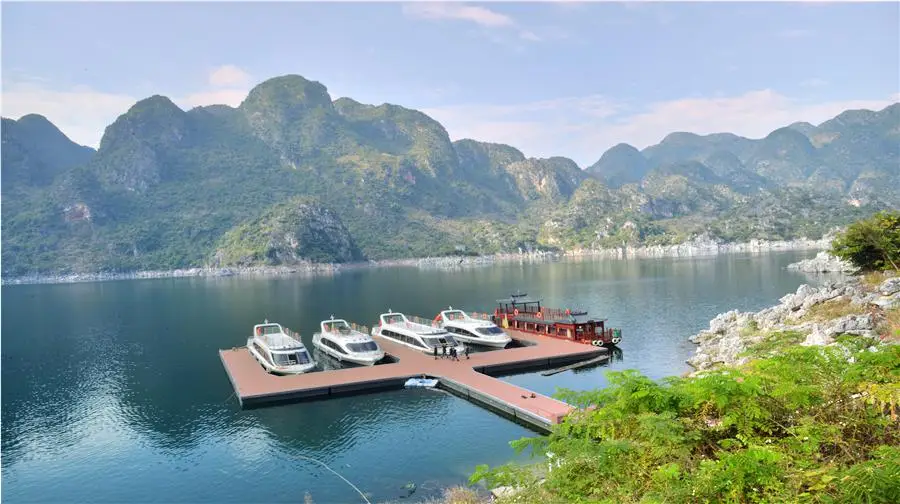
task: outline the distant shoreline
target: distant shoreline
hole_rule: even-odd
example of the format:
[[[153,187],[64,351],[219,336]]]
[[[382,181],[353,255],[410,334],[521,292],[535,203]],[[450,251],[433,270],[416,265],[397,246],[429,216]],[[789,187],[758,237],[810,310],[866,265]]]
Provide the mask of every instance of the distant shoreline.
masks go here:
[[[562,252],[542,251],[505,253],[477,256],[453,256],[379,260],[351,263],[301,263],[297,265],[237,267],[203,267],[156,271],[79,273],[48,275],[29,275],[0,279],[3,285],[61,284],[121,280],[202,277],[252,276],[257,277],[280,276],[306,276],[331,275],[353,270],[388,267],[416,267],[426,269],[444,269],[460,267],[470,267],[517,261],[540,262],[572,258],[601,259],[619,260],[624,259],[684,257],[704,257],[736,253],[762,253],[797,250],[823,250],[830,247],[831,238],[827,236],[819,240],[805,239],[782,241],[754,240],[738,243],[720,243],[710,240],[697,240],[675,245],[607,248],[603,249],[575,249]]]

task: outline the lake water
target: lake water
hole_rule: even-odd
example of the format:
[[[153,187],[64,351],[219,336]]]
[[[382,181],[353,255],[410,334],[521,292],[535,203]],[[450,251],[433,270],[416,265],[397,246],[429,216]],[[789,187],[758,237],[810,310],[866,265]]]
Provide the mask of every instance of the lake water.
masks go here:
[[[468,310],[492,311],[495,300],[517,290],[543,297],[548,307],[580,306],[622,328],[621,358],[597,368],[546,377],[533,373],[503,378],[541,393],[552,394],[556,387],[586,389],[605,386],[604,370],[635,368],[655,378],[683,373],[694,346],[686,340],[718,313],[729,309],[756,310],[775,303],[782,295],[816,279],[783,268],[787,264],[815,253],[792,252],[763,255],[733,255],[711,258],[509,264],[454,271],[430,271],[405,268],[352,271],[331,277],[258,279],[248,278],[192,278],[2,287],[2,497],[5,502],[301,502],[307,490],[316,503],[361,501],[355,491],[322,467],[301,457],[324,461],[379,502],[407,496],[406,484],[417,485],[411,501],[437,494],[439,487],[463,483],[478,463],[498,464],[517,458],[507,442],[534,432],[454,396],[433,390],[404,390],[244,411],[240,411],[216,350],[244,344],[253,324],[267,317],[302,333],[308,346],[319,321],[331,315],[370,325],[388,308],[429,318],[448,305]]]

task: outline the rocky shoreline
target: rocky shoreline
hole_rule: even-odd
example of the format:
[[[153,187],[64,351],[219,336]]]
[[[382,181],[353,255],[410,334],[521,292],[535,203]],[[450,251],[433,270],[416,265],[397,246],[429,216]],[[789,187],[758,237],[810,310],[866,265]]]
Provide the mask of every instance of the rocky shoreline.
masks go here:
[[[788,265],[786,269],[810,273],[853,273],[858,270],[850,263],[840,259],[823,250],[817,254],[814,258],[804,260]]]
[[[733,253],[764,253],[776,251],[824,249],[830,247],[831,237],[827,236],[819,240],[801,239],[789,241],[775,241],[755,240],[743,243],[724,243],[702,237],[682,244],[665,246],[633,247],[629,246],[607,249],[579,249],[560,252],[554,251],[524,251],[477,256],[455,256],[397,259],[335,264],[305,262],[284,266],[222,267],[203,267],[158,271],[67,273],[55,275],[26,275],[18,277],[0,279],[3,285],[51,284],[138,279],[202,277],[318,275],[365,268],[390,267],[416,267],[426,269],[449,269],[485,266],[505,262],[542,262],[571,258],[594,259],[622,259],[678,257],[702,257]]]
[[[781,298],[779,304],[757,312],[741,312],[734,310],[720,314],[710,321],[710,328],[688,338],[699,346],[695,355],[686,362],[698,372],[712,368],[720,364],[737,365],[747,362],[750,358],[744,354],[750,347],[763,342],[779,333],[792,332],[800,345],[827,345],[834,342],[836,336],[844,334],[870,339],[874,343],[879,341],[877,330],[884,317],[884,310],[900,307],[900,276],[890,276],[876,286],[866,285],[859,276],[840,282],[832,282],[818,287],[802,284],[796,291]]]
[[[822,250],[830,248],[833,238],[833,234],[829,234],[818,240],[803,238],[786,241],[752,240],[748,242],[734,243],[723,242],[704,236],[699,237],[685,243],[673,245],[644,246],[640,247],[625,246],[616,248],[572,250],[565,254],[569,256],[583,256],[614,259],[637,258],[692,257],[711,256],[730,253],[761,253],[777,251],[804,250]]]

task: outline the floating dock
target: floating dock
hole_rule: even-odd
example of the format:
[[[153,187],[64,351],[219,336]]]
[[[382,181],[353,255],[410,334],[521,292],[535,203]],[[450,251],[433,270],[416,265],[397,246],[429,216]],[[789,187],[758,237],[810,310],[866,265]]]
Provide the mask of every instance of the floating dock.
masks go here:
[[[352,367],[334,370],[312,372],[300,375],[278,376],[268,374],[244,347],[220,350],[220,357],[240,403],[243,409],[271,404],[330,398],[336,396],[402,388],[409,378],[425,376],[439,380],[439,387],[540,430],[547,431],[573,409],[570,405],[492,377],[509,373],[551,368],[565,364],[594,358],[609,351],[607,349],[529,333],[507,330],[510,335],[527,346],[499,350],[471,353],[468,360],[463,354],[458,361],[435,357],[375,335],[380,346],[399,362],[363,367]]]

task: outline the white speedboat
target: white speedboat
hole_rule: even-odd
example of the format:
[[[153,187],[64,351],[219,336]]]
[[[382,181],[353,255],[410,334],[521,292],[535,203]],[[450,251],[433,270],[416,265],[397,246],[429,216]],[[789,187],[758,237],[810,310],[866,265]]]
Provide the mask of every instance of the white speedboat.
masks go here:
[[[459,340],[471,344],[496,348],[505,348],[513,339],[490,320],[474,318],[461,310],[456,310],[451,307],[447,310],[441,311],[436,320],[441,326]]]
[[[397,313],[390,311],[380,315],[379,326],[372,329],[373,336],[381,336],[392,341],[429,354],[433,354],[436,348],[439,355],[443,353],[443,347],[447,347],[448,355],[450,348],[455,348],[460,356],[464,354],[465,346],[461,343],[456,341],[451,334],[444,329],[431,324],[426,321],[415,322],[411,321],[402,313]]]
[[[313,337],[313,344],[317,349],[341,362],[349,362],[360,365],[371,366],[384,358],[385,353],[372,338],[369,334],[356,330],[346,321],[342,319],[337,319],[331,318],[320,323],[320,332],[315,333]]]
[[[276,323],[271,323],[267,320],[262,324],[254,325],[253,334],[247,341],[247,347],[251,355],[270,373],[279,375],[302,374],[315,368],[316,364],[309,352],[302,342],[300,335]]]

